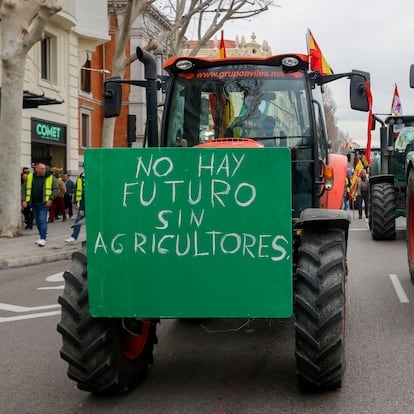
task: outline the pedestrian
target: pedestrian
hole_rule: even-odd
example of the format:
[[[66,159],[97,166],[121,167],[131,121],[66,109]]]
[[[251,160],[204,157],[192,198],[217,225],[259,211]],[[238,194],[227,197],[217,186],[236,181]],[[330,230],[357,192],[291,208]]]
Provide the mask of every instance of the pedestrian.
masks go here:
[[[56,196],[53,201],[52,205],[49,212],[49,218],[48,222],[53,223],[55,218],[60,212],[62,215],[62,222],[66,221],[66,212],[64,204],[64,196],[66,191],[66,187],[58,172],[54,172],[53,175],[54,179],[57,183],[58,187],[58,192]]]
[[[46,171],[46,165],[43,163],[37,163],[34,173],[29,173],[24,185],[22,207],[27,208],[30,202],[31,204],[34,218],[40,237],[35,243],[40,247],[44,247],[47,242],[47,232],[48,228],[47,219],[47,214],[58,191],[58,186],[52,175]]]
[[[351,168],[348,168],[346,173],[345,182],[344,192],[343,201],[343,210],[348,210],[349,206],[350,196],[350,191],[352,183],[352,172]]]
[[[363,169],[360,176],[357,181],[357,191],[358,195],[357,200],[358,205],[359,219],[363,218],[362,217],[362,205],[364,202],[364,207],[365,217],[368,218],[368,192],[369,190],[367,174],[365,169]]]
[[[79,236],[81,228],[81,224],[77,224],[86,217],[85,210],[85,202],[84,179],[84,175],[82,172],[76,181],[75,192],[75,197],[74,206],[77,211],[77,216],[74,224],[73,229],[71,236],[67,239],[64,241],[69,244],[75,244]]]
[[[27,206],[28,207],[24,208],[22,206],[22,213],[24,218],[24,222],[26,225],[25,229],[32,229],[33,223],[33,215],[30,202]],[[25,198],[25,184],[29,173],[24,171],[26,170],[24,168],[21,174],[21,199],[24,200]]]
[[[70,178],[70,176],[68,173],[64,173],[63,178],[63,180],[66,186],[66,191],[64,197],[64,203],[65,207],[68,211],[69,220],[70,219],[71,219],[73,215],[73,208],[75,184]]]

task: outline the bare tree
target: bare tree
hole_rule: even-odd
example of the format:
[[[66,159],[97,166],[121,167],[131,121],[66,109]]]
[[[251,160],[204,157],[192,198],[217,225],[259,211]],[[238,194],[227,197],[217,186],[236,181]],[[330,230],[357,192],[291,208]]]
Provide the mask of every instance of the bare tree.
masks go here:
[[[113,13],[115,28],[115,49],[111,71],[113,77],[118,76],[122,78],[127,67],[131,62],[137,59],[135,52],[132,56],[125,56],[125,50],[128,42],[131,29],[133,23],[139,16],[145,12],[146,8],[154,2],[154,0],[129,0],[123,5],[114,0],[110,0],[110,5],[109,10]],[[102,138],[102,147],[107,148],[113,147],[113,138],[116,118],[105,118],[103,123]]]
[[[168,39],[168,52],[170,56],[179,55],[182,51],[183,41],[191,23],[195,22],[197,26],[197,36],[198,42],[190,54],[195,56],[201,48],[223,27],[224,23],[231,20],[246,19],[264,12],[274,5],[272,0],[261,0],[253,2],[249,0],[179,0],[175,1],[169,0],[129,0],[125,2],[110,0],[111,7],[113,14],[117,11],[115,24],[116,28],[115,36],[116,36],[115,52],[112,70],[112,76],[118,76],[123,77],[126,67],[137,59],[135,51],[129,56],[125,56],[125,48],[127,44],[132,24],[151,4],[156,4],[166,15],[171,22],[171,28],[163,32],[155,39],[148,36],[148,42],[145,49],[153,50]],[[113,137],[115,126],[115,118],[106,118],[103,125],[102,140],[102,147],[113,147]],[[120,3],[126,3],[124,9],[119,7]]]
[[[337,154],[339,148],[338,135],[338,128],[336,124],[335,111],[336,113],[336,105],[331,89],[327,86],[325,86],[325,91],[323,97],[325,116],[326,121],[328,138],[331,145],[331,150]]]
[[[188,34],[190,23],[195,23],[196,27],[197,36],[192,38],[198,40],[197,44],[192,50],[190,54],[194,57],[200,50],[224,25],[228,21],[235,20],[248,19],[266,11],[271,7],[279,7],[271,0],[261,0],[253,2],[249,0],[219,0],[215,1],[207,0],[190,0],[192,1],[180,0],[174,2],[170,0],[156,2],[159,3],[166,3],[162,9],[167,10],[167,15],[172,22],[170,30],[164,32],[156,39],[160,44],[170,37],[169,48],[169,52],[172,56],[181,54],[183,45],[184,37]]]
[[[0,57],[2,64],[1,87],[0,130],[0,237],[15,237],[20,233],[21,227],[20,201],[21,195],[20,174],[21,140],[22,100],[26,59],[28,51],[42,38],[44,29],[50,17],[62,10],[57,0],[0,0],[0,11],[2,44]]]

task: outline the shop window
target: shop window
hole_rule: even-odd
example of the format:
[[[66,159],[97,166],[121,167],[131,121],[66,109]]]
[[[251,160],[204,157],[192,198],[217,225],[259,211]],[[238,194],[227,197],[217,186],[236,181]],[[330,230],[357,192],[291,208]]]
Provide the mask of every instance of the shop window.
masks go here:
[[[41,75],[42,79],[50,81],[56,82],[56,66],[57,64],[56,59],[57,55],[56,44],[56,38],[55,38],[46,34],[40,43],[41,53]]]
[[[90,112],[85,110],[81,110],[80,119],[81,124],[80,127],[81,136],[80,138],[81,142],[81,146],[82,148],[86,148],[91,147],[91,114]]]
[[[88,52],[87,57],[87,58],[82,68],[81,69],[81,90],[85,92],[90,93],[91,91],[91,56]]]

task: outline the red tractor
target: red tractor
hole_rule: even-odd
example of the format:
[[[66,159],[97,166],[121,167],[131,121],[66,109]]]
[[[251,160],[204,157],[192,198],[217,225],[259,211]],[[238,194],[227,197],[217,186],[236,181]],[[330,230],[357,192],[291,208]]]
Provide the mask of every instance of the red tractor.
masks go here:
[[[157,75],[153,55],[137,48],[138,59],[145,64],[145,80],[108,79],[105,84],[105,116],[118,116],[121,103],[121,84],[127,83],[146,88],[147,103],[146,148],[90,149],[85,152],[85,182],[87,210],[95,212],[87,218],[87,245],[74,254],[71,267],[64,273],[65,289],[58,302],[62,305],[62,317],[58,329],[63,341],[61,356],[68,364],[68,375],[83,390],[99,394],[124,392],[139,384],[152,362],[157,323],[164,318],[294,318],[296,337],[296,372],[300,387],[305,390],[329,390],[341,387],[345,366],[344,349],[348,230],[350,219],[347,212],[341,210],[347,164],[346,156],[330,154],[324,115],[323,84],[343,78],[350,78],[350,99],[352,109],[369,111],[365,87],[370,75],[360,71],[324,76],[309,69],[308,55],[290,53],[262,58],[205,59],[194,57],[174,57],[164,64],[169,77]],[[162,124],[159,135],[157,121],[157,92],[161,88],[165,93]]]

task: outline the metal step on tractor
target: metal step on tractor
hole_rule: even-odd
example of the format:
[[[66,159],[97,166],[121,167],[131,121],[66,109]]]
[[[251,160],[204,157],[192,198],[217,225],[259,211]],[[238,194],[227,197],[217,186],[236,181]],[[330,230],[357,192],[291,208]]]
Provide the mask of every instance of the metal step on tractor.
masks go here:
[[[206,59],[188,56],[171,58],[163,66],[169,76],[158,75],[152,54],[139,48],[136,55],[145,68],[145,80],[106,79],[104,116],[118,116],[121,105],[121,86],[126,83],[145,88],[147,109],[145,148],[85,149],[85,175],[86,209],[94,213],[88,216],[86,246],[74,254],[71,266],[64,274],[65,288],[58,301],[62,306],[62,316],[57,328],[63,342],[60,355],[68,364],[68,375],[80,389],[97,394],[127,392],[141,381],[152,361],[158,322],[163,319],[234,318],[291,318],[295,328],[296,375],[302,390],[324,391],[341,387],[345,366],[344,338],[345,332],[348,227],[350,220],[348,212],[341,210],[347,164],[345,155],[330,154],[324,114],[323,85],[338,79],[349,78],[351,108],[368,112],[369,105],[366,93],[369,73],[358,71],[328,75],[310,70],[308,55],[289,53],[263,58],[244,58]],[[164,91],[160,134],[157,121],[158,110],[157,92]]]

